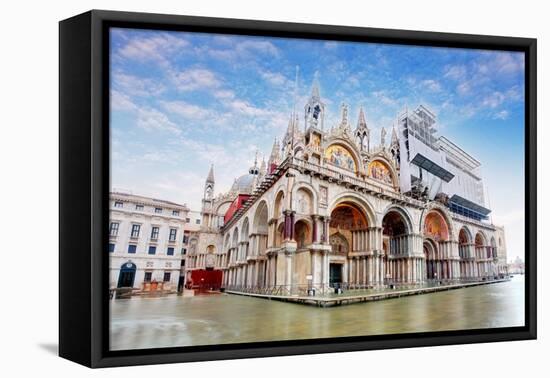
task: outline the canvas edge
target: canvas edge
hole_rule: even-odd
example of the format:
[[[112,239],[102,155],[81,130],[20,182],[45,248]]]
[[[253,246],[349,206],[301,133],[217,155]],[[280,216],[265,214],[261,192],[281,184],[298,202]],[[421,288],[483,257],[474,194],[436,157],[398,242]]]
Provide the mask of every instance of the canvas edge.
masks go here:
[[[70,261],[63,258],[67,253],[66,242],[73,238],[69,236],[65,241],[62,254],[62,240],[67,229],[66,219],[61,219],[67,208],[67,201],[61,202],[62,187],[69,184],[66,175],[61,175],[62,155],[62,144],[69,142],[63,132],[61,91],[63,91],[61,65],[63,55],[70,55],[61,46],[61,24],[75,18],[60,22],[60,356],[91,367],[103,367],[261,357],[396,348],[416,347],[536,339],[536,39],[529,38],[505,37],[463,34],[425,32],[277,22],[227,19],[94,10],[80,16],[90,18],[90,43],[91,59],[79,62],[90,65],[90,100],[87,104],[92,107],[88,124],[91,126],[89,136],[91,149],[89,157],[92,161],[89,172],[91,193],[89,198],[74,196],[74,200],[87,201],[90,205],[90,244],[87,251],[79,252],[77,260],[82,263],[89,262],[89,279],[82,279],[89,285],[89,318],[84,317],[74,325],[62,324],[62,311],[67,311],[63,319],[71,318],[75,314],[66,308],[70,298],[61,299],[62,283],[66,281]],[[426,336],[410,339],[371,340],[333,343],[329,340],[312,342],[308,345],[298,345],[230,348],[219,346],[221,350],[163,353],[151,353],[147,350],[127,356],[111,356],[105,352],[106,325],[104,319],[106,302],[104,292],[106,285],[103,281],[106,266],[102,248],[105,238],[103,223],[108,213],[107,202],[104,194],[108,192],[108,159],[103,159],[108,135],[102,127],[108,119],[103,111],[108,105],[108,99],[104,98],[106,81],[101,68],[106,62],[103,29],[107,22],[119,22],[153,24],[172,26],[181,24],[228,31],[237,29],[252,33],[269,34],[277,31],[309,37],[331,36],[337,39],[347,39],[351,37],[383,39],[404,39],[407,43],[442,44],[479,48],[491,46],[497,49],[515,49],[525,51],[530,62],[526,68],[528,91],[526,98],[526,115],[528,122],[526,133],[526,145],[529,149],[526,154],[526,193],[530,194],[526,201],[526,207],[529,211],[529,228],[526,243],[530,248],[526,256],[528,271],[526,318],[528,325],[520,330],[475,335]],[[71,329],[85,338],[75,337],[70,340],[65,335],[62,343],[62,328]],[[74,353],[69,346],[81,344],[86,340],[90,341],[84,352]],[[85,94],[71,98],[71,101],[85,107]],[[76,290],[71,290],[69,296],[76,294]]]

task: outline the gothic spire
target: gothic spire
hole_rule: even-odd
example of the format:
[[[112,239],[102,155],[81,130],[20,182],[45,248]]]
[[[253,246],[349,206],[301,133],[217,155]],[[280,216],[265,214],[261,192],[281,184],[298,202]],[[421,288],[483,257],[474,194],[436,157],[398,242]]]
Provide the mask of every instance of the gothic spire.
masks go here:
[[[276,139],[275,137],[270,156],[268,160],[268,163],[271,167],[271,164],[278,164],[280,161],[280,146],[279,142],[277,138]]]
[[[304,112],[305,127],[306,131],[311,127],[323,130],[324,126],[325,106],[321,99],[320,94],[320,87],[318,77],[318,73],[316,70],[312,84],[311,91],[311,95],[304,107],[305,114]]]
[[[367,125],[366,118],[364,112],[363,107],[360,108],[359,116],[356,129],[355,130],[355,136],[361,150],[366,150],[364,151],[370,152],[370,131]]]
[[[317,100],[317,101],[320,100],[320,92],[318,76],[318,71],[316,71],[314,75],[314,77],[312,85],[312,89],[311,98]]]
[[[397,145],[399,143],[398,140],[398,136],[395,127],[395,125],[393,125],[392,130],[391,145]]]
[[[214,175],[213,165],[212,163],[206,180],[207,183],[213,183],[215,182]]]
[[[259,172],[261,176],[265,176],[265,175],[267,171],[267,167],[265,159],[266,158],[262,158],[262,161],[260,166],[260,170]]]
[[[258,175],[259,171],[258,166],[258,151],[256,151],[255,157],[254,164],[249,170],[249,174]]]
[[[357,129],[359,130],[364,129],[368,130],[368,128],[364,112],[363,108],[361,105],[360,109],[358,121],[357,125]]]

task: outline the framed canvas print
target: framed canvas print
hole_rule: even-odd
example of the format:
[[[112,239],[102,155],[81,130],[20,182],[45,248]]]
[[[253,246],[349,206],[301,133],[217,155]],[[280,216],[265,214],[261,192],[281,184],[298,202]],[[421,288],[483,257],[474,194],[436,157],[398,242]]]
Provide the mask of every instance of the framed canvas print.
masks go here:
[[[530,339],[536,338],[536,40],[532,39],[102,11],[92,11],[60,22],[60,356],[91,367],[145,364]]]

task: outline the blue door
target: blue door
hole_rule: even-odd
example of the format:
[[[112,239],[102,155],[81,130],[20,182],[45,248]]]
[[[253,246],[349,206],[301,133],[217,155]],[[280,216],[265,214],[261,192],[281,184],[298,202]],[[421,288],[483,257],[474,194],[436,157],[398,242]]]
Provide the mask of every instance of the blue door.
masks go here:
[[[130,262],[127,262],[121,266],[118,283],[117,287],[119,288],[128,287],[133,287],[135,278],[136,269],[136,265]]]

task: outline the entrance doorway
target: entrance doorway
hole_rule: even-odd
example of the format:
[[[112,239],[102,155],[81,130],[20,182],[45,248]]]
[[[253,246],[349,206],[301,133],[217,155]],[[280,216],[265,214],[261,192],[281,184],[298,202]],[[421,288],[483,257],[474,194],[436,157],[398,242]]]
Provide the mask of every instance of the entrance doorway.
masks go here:
[[[117,288],[132,288],[134,284],[136,269],[136,265],[130,262],[127,262],[121,266],[118,283]]]
[[[329,266],[329,286],[335,288],[333,287],[338,287],[341,285],[342,281],[342,270],[343,264],[331,263]]]
[[[438,278],[437,276],[438,266],[436,247],[431,240],[426,240],[423,244],[423,249],[425,257],[426,271],[426,276],[429,280]]]

